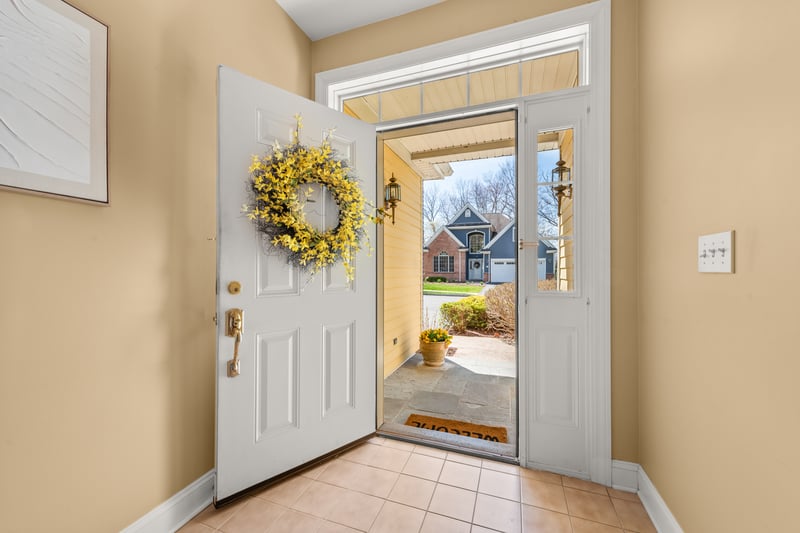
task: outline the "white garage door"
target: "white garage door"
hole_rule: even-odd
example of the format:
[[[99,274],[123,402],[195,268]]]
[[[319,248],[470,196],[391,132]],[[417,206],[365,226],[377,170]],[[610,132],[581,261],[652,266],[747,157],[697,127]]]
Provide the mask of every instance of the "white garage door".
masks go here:
[[[499,259],[491,261],[491,283],[497,283],[511,282],[515,281],[516,268],[516,263],[515,259]]]

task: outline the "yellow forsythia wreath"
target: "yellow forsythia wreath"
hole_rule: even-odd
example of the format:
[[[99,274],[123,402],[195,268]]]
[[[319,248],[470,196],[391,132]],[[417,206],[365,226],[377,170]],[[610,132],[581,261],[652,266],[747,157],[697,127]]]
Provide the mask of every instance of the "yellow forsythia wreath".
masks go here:
[[[353,280],[355,257],[360,248],[366,222],[369,218],[380,223],[380,218],[366,216],[365,211],[365,198],[356,178],[347,164],[337,158],[327,138],[318,146],[305,146],[298,141],[302,123],[298,114],[290,145],[282,147],[276,142],[269,153],[262,157],[254,156],[250,168],[253,203],[242,207],[248,217],[256,222],[258,230],[267,235],[274,246],[282,247],[287,253],[289,262],[314,273],[338,261],[342,261],[348,279]],[[338,222],[335,228],[321,232],[308,223],[304,211],[308,192],[300,194],[300,185],[308,183],[317,183],[326,187],[339,208]]]

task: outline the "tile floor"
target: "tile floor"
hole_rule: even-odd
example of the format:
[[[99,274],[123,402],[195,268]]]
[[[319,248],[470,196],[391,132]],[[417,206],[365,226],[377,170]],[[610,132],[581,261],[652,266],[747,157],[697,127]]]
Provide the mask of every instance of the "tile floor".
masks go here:
[[[220,510],[207,508],[181,529],[181,533],[274,533],[278,532],[323,533],[369,532],[374,533],[480,533],[496,532],[595,533],[652,532],[656,531],[637,496],[581,480],[403,442],[377,437],[364,444],[323,464]]]

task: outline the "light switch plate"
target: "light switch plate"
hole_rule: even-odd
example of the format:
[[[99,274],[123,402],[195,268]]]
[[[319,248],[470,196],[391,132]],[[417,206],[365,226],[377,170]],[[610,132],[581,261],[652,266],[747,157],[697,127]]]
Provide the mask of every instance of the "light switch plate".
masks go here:
[[[698,272],[705,273],[734,273],[734,234],[733,230],[724,232],[700,236],[698,239]]]

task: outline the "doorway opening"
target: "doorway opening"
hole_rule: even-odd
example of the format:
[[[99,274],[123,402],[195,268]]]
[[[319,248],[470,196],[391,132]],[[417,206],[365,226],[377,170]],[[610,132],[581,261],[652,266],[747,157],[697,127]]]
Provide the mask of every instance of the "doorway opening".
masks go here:
[[[610,1],[600,0],[586,5],[420,49],[316,74],[316,97],[319,102],[377,125],[379,132],[432,121],[514,108],[519,113],[518,144],[518,175],[528,186],[520,187],[518,199],[530,207],[518,209],[518,294],[519,463],[527,467],[541,468],[611,484],[610,370],[610,198]],[[564,185],[575,200],[561,200],[565,214],[548,239],[567,257],[572,250],[571,260],[559,261],[555,268],[572,265],[574,270],[559,270],[573,280],[539,287],[540,272],[547,274],[547,261],[538,257],[540,218],[533,208],[539,194]],[[537,155],[540,136],[571,129],[576,140],[572,174],[579,177],[580,188],[569,191],[569,179],[554,179]],[[393,350],[407,341],[384,328],[383,311],[401,303],[379,300],[377,311],[378,358],[377,389],[379,426],[383,420],[383,373]],[[378,238],[378,298],[404,267],[385,252],[380,232]],[[397,226],[384,226],[385,243],[395,242],[403,217],[406,225],[421,216],[409,203],[398,209]],[[422,190],[403,186],[403,202],[412,194],[420,212]],[[573,201],[573,230],[563,223]],[[381,161],[383,145],[378,141],[379,169],[386,168]],[[538,84],[535,80],[562,80],[555,84]],[[551,178],[540,181],[541,169]]]
[[[441,446],[515,460],[518,456],[516,262],[516,111],[509,110],[384,132],[379,143],[384,175],[394,175],[403,185],[405,218],[383,228],[383,291],[384,371],[381,433],[423,441]],[[453,338],[442,348],[445,357],[425,362],[430,344],[420,338],[424,331],[444,330]]]

